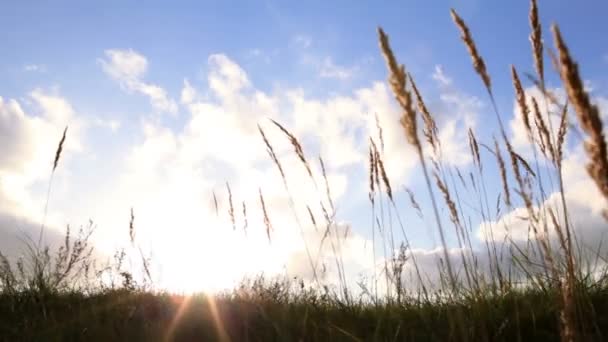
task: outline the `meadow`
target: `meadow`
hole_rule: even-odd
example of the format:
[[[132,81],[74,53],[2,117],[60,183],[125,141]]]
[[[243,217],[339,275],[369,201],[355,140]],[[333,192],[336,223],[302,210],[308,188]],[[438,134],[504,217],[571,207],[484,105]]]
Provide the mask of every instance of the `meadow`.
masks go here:
[[[310,279],[289,276],[248,278],[232,290],[211,294],[176,294],[154,287],[150,260],[142,253],[133,255],[141,264],[142,278],[123,266],[126,251],[119,251],[106,263],[98,263],[90,239],[94,232],[91,226],[66,232],[63,243],[57,248],[45,247],[43,236],[24,238],[25,257],[14,262],[0,253],[0,341],[10,341],[426,341],[601,341],[608,338],[608,256],[602,246],[586,246],[577,236],[578,228],[569,213],[563,166],[565,141],[575,138],[584,148],[587,175],[595,191],[608,201],[608,150],[601,112],[589,94],[575,58],[557,24],[552,26],[549,34],[542,31],[536,0],[532,0],[529,13],[531,56],[535,72],[523,74],[511,65],[512,88],[532,153],[524,154],[513,146],[504,122],[506,114],[495,103],[492,79],[481,51],[477,48],[472,31],[454,9],[450,14],[480,82],[481,93],[492,105],[487,119],[495,120],[499,129],[492,141],[481,141],[473,128],[468,133],[473,169],[466,175],[446,162],[434,114],[430,111],[411,74],[392,51],[388,33],[378,28],[379,51],[386,63],[389,85],[401,113],[394,121],[403,131],[403,143],[413,146],[427,191],[399,193],[407,197],[409,205],[431,223],[439,239],[442,256],[436,265],[423,265],[412,250],[408,237],[408,223],[400,218],[396,195],[402,190],[393,188],[385,168],[381,125],[377,139],[369,138],[368,178],[371,230],[378,257],[375,277],[352,288],[340,254],[340,241],[346,237],[336,229],[334,204],[322,159],[311,160],[298,139],[285,124],[272,122],[290,143],[297,158],[310,177],[311,185],[322,190],[323,218],[312,214],[306,220],[325,231],[321,243],[331,244],[338,281],[330,284],[323,281],[321,265],[313,256],[314,245],[305,245],[311,272]],[[299,194],[289,192],[286,175],[267,132],[259,125],[260,141],[279,172],[293,207]],[[498,220],[501,215],[517,208],[528,232],[525,243],[511,237],[508,222]],[[480,215],[487,224],[481,249],[476,245],[469,217]],[[268,240],[272,242],[272,206],[267,206],[261,188],[258,196]],[[69,133],[67,126],[58,143],[51,172],[61,167],[62,150]],[[565,102],[546,83],[549,72],[558,76],[566,96]],[[240,209],[230,196],[228,218],[235,225],[234,212]],[[133,210],[128,233],[133,244],[137,228]],[[487,180],[494,179],[501,184],[498,194],[488,191]],[[422,211],[416,199],[429,198],[432,210]],[[523,80],[532,85],[540,96],[534,97],[524,90]],[[323,179],[314,178],[311,165],[319,162]],[[493,167],[485,166],[480,154],[489,154],[495,162]],[[463,196],[476,198],[474,209],[464,205]],[[428,266],[433,268],[438,279],[427,278]],[[608,206],[603,212],[608,228]],[[399,32],[390,32],[396,40]]]

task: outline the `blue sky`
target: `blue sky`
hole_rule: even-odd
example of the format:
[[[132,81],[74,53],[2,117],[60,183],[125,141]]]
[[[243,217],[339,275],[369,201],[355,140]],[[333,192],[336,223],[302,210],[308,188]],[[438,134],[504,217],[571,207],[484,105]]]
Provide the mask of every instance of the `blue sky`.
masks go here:
[[[0,132],[11,132],[15,157],[0,167],[4,183],[0,195],[9,205],[0,208],[14,222],[39,222],[48,176],[42,147],[52,150],[62,127],[69,124],[75,131],[62,174],[55,181],[50,220],[59,227],[92,218],[101,224],[100,246],[113,247],[130,206],[148,208],[138,212],[153,232],[142,234],[142,243],[153,250],[163,238],[153,216],[159,208],[173,208],[175,215],[185,214],[184,225],[220,224],[203,218],[209,211],[197,212],[196,206],[208,202],[210,190],[220,192],[225,181],[232,182],[245,201],[259,185],[243,184],[252,179],[265,183],[272,169],[266,157],[252,157],[256,122],[275,117],[301,137],[313,158],[319,152],[327,159],[345,160],[330,164],[330,170],[344,186],[337,200],[341,223],[352,225],[357,235],[353,247],[369,239],[370,212],[365,191],[365,161],[352,151],[365,155],[370,127],[363,123],[378,110],[384,124],[394,124],[399,116],[384,88],[387,73],[377,45],[376,29],[380,24],[390,36],[393,49],[417,81],[428,102],[446,128],[447,146],[454,149],[452,164],[466,170],[471,164],[457,152],[467,146],[463,134],[471,123],[487,144],[496,130],[493,113],[448,12],[453,6],[469,25],[490,71],[498,104],[507,121],[513,120],[513,94],[508,65],[513,64],[522,72],[533,72],[529,41],[528,2],[474,0],[435,2],[422,1],[387,1],[382,3],[337,1],[189,1],[161,2],[107,1],[103,5],[79,1],[6,3],[0,14],[0,40],[4,43],[0,63],[0,96],[4,101]],[[558,22],[575,57],[583,62],[582,72],[601,102],[608,93],[608,47],[606,41],[608,3],[590,0],[583,5],[569,1],[541,1],[540,6],[546,45],[550,47],[549,23]],[[388,154],[399,161],[388,165],[398,190],[404,185],[414,190],[425,209],[428,205],[418,169],[402,139]],[[418,248],[432,249],[436,241],[424,232],[429,223],[412,222],[412,240]],[[229,148],[194,136],[198,133],[225,137],[235,133],[240,147]],[[493,194],[501,190],[498,180],[489,176],[488,187]],[[179,179],[202,177],[201,184],[181,184]],[[197,236],[190,226],[179,231],[191,240]],[[159,260],[175,247],[160,246]],[[577,142],[572,140],[572,163],[576,165]],[[201,202],[188,204],[179,203],[179,196]],[[230,156],[243,161],[222,160],[221,149]],[[289,263],[291,250],[277,252]],[[133,179],[150,181],[132,189]],[[407,203],[401,190],[398,203],[405,208]],[[558,87],[556,75],[551,73],[549,84]],[[487,160],[489,175],[495,169],[493,161]],[[472,215],[472,226],[480,225],[480,218]],[[155,160],[154,149],[167,153]],[[7,104],[12,100],[19,106],[21,113]],[[411,209],[402,209],[406,218],[414,215]],[[196,144],[206,151],[196,155]],[[253,167],[252,178],[242,178]],[[186,88],[195,95],[184,98]]]

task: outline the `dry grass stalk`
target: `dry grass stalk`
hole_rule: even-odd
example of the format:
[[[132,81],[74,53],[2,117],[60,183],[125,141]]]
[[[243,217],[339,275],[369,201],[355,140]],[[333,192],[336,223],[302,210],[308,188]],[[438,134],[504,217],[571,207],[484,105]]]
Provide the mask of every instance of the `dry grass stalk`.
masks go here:
[[[432,146],[434,151],[437,151],[439,140],[437,136],[437,128],[436,123],[429,111],[415,83],[413,77],[409,74],[410,83],[416,99],[418,108],[421,114],[424,124],[423,133],[428,143]]]
[[[323,160],[321,156],[319,156],[319,161],[321,168],[322,171],[322,175],[324,179],[326,191],[326,195],[332,211],[333,213],[335,210],[333,200],[331,194],[330,188],[327,176],[325,165]]]
[[[554,154],[553,149],[553,145],[550,138],[550,133],[548,129],[545,121],[541,114],[538,103],[534,97],[531,97],[533,111],[535,119],[535,125],[536,125],[539,138],[539,145],[542,153],[547,157],[553,158]]]
[[[230,186],[228,182],[226,182],[226,186],[228,194],[228,198],[229,206],[228,212],[233,226],[233,230],[236,230],[236,222],[234,208],[233,203],[232,194]]]
[[[258,129],[262,137],[266,147],[269,155],[277,167],[281,175],[284,184],[286,184],[286,178],[282,165],[279,161],[273,148],[260,125],[258,125]]]
[[[494,139],[495,149],[495,153],[497,160],[501,177],[504,195],[504,200],[507,207],[511,207],[511,197],[508,184],[506,173],[506,168],[504,160],[501,154],[500,149],[498,143],[496,139]]]
[[[375,113],[375,120],[376,126],[378,133],[378,137],[380,142],[381,152],[384,153],[385,145],[384,143],[383,130],[378,117],[377,113]]]
[[[606,140],[603,131],[603,125],[598,107],[592,104],[588,94],[585,90],[579,72],[577,63],[573,60],[557,26],[552,26],[555,44],[559,54],[559,69],[561,78],[567,93],[570,102],[573,105],[582,128],[589,137],[585,142],[585,149],[591,162],[587,163],[587,171],[604,197],[608,200],[608,150]]]
[[[380,46],[388,68],[390,73],[389,78],[389,83],[396,99],[403,111],[400,122],[405,131],[405,135],[409,143],[413,145],[416,149],[421,150],[421,146],[418,137],[417,132],[416,113],[412,106],[412,101],[410,92],[406,89],[407,81],[407,77],[404,65],[399,65],[389,44],[388,37],[381,28],[378,28]]]
[[[532,199],[530,195],[526,190],[525,183],[520,171],[518,160],[519,162],[518,154],[514,152],[514,151],[510,143],[507,140],[507,148],[511,161],[511,166],[517,182],[519,187],[519,191],[518,192],[522,198],[527,209],[532,225],[536,232],[534,221],[536,221],[536,216],[534,210]]]
[[[314,215],[309,205],[307,205],[307,210],[312,223],[315,228],[315,231],[318,231],[318,228],[316,220]]]
[[[212,191],[213,201],[215,212],[217,217],[218,215],[219,217],[219,210],[217,198],[215,191]]]
[[[404,187],[405,190],[408,194],[410,204],[417,212],[420,218],[421,217],[422,219],[423,216],[422,211],[420,206],[416,200],[414,194],[412,190],[406,187]]]
[[[475,162],[477,165],[480,170],[482,167],[480,156],[479,147],[479,145],[475,136],[472,130],[469,127],[468,133],[470,150]]]
[[[294,148],[296,154],[305,167],[307,172],[310,177],[314,180],[311,169],[307,160],[304,154],[303,149],[297,138],[284,127],[276,121],[271,119],[272,122],[289,138],[290,142]]]
[[[244,223],[243,226],[243,230],[245,234],[247,233],[248,223],[247,213],[247,209],[245,201],[243,201],[242,204],[242,211]]]
[[[407,141],[415,147],[423,172],[426,185],[430,197],[434,215],[441,241],[444,258],[446,262],[447,270],[452,291],[456,293],[460,291],[456,281],[452,266],[449,258],[445,233],[441,221],[437,204],[432,189],[431,181],[416,128],[416,113],[412,106],[411,94],[406,88],[407,77],[404,66],[397,63],[393,51],[391,50],[387,36],[381,28],[378,28],[380,47],[385,58],[389,74],[389,83],[395,97],[403,112],[400,122],[404,130]],[[464,326],[461,315],[458,314],[458,325],[461,335],[465,336]]]
[[[469,29],[464,21],[457,13],[453,8],[450,11],[452,19],[461,32],[461,38],[465,44],[471,57],[475,71],[478,73],[487,89],[491,92],[491,80],[486,68],[484,61],[478,52],[476,46]]]
[[[264,196],[263,196],[261,188],[259,188],[259,197],[261,205],[263,216],[263,218],[266,229],[267,237],[270,244],[271,241],[271,235],[272,227],[268,214],[265,203]]]
[[[436,172],[433,172],[435,178],[436,184],[441,192],[450,212],[450,219],[455,225],[460,226],[460,222],[456,205],[452,198],[448,188],[446,184],[442,180]]]
[[[457,167],[455,167],[457,174],[457,175],[461,182],[462,186],[466,189],[468,188],[465,180],[459,168]]]
[[[385,170],[384,164],[381,157],[377,154],[376,156],[376,160],[379,168],[381,177],[384,185],[385,186],[385,190],[390,200],[394,202],[392,192],[392,190],[389,179]]]
[[[511,153],[513,154],[522,165],[527,172],[534,177],[536,177],[536,175],[533,171],[529,164],[522,156],[517,153],[513,151]]]
[[[377,147],[373,140],[373,139],[370,138],[370,144],[372,149],[373,157],[373,174],[374,176],[375,188],[380,191],[381,187],[380,178],[380,173],[378,160],[380,157]]]
[[[133,208],[131,208],[130,213],[129,231],[129,235],[131,244],[134,244],[135,240],[135,236],[134,221],[135,217]]]
[[[545,88],[544,90],[541,81],[529,73],[524,73],[527,79],[535,85],[551,103],[559,107],[563,106],[562,105],[558,100],[556,95],[550,90]]]
[[[62,138],[61,138],[57,148],[53,164],[53,167],[52,172],[54,172],[57,167],[63,150],[63,146],[66,139],[67,129],[68,131],[68,126],[66,126],[63,132]]]
[[[44,234],[44,230],[46,219],[48,212],[48,207],[53,179],[54,173],[57,167],[63,150],[63,146],[65,142],[68,128],[67,125],[64,130],[56,151],[51,174],[48,186],[45,204],[43,219],[40,228],[38,243],[38,248],[42,243],[43,236]]]
[[[568,110],[568,103],[566,103],[561,113],[560,122],[556,144],[556,160],[554,160],[555,164],[559,167],[561,167],[561,163],[563,158],[563,147],[568,129],[568,120],[567,116]]]
[[[557,218],[552,207],[548,206],[548,209],[549,215],[552,221],[552,223],[556,232],[557,233],[560,244],[561,249],[565,252],[568,253],[569,249],[569,247],[561,225],[557,219]]]
[[[375,184],[374,180],[375,174],[374,176],[375,166],[375,155],[373,151],[372,145],[370,143],[369,152],[369,192],[368,196],[371,203],[374,204],[375,199]]]
[[[522,120],[525,128],[530,140],[532,141],[533,137],[530,123],[529,118],[530,111],[527,105],[525,93],[522,86],[518,75],[515,67],[512,64],[511,69],[512,81],[515,89],[517,102],[522,116]]]
[[[544,73],[543,52],[542,31],[539,16],[537,4],[537,0],[531,0],[531,4],[529,16],[529,20],[531,29],[530,40],[532,47],[533,52],[534,64],[536,71],[541,81],[542,89],[544,89]]]

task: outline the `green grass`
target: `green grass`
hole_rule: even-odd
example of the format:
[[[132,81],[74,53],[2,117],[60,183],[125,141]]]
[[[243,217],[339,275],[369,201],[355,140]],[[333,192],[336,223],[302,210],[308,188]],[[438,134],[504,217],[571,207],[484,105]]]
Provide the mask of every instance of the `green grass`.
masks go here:
[[[343,303],[330,296],[322,296],[313,291],[299,290],[295,292],[283,281],[250,288],[240,294],[234,293],[208,297],[204,295],[182,296],[149,293],[131,290],[114,290],[88,295],[79,292],[42,295],[25,292],[15,295],[0,295],[0,335],[3,341],[137,341],[160,341],[164,340],[187,341],[213,341],[221,339],[208,300],[213,300],[217,305],[221,327],[231,341],[296,341],[301,340],[332,341],[462,341],[452,317],[460,312],[466,319],[466,338],[471,341],[528,341],[533,340],[560,341],[557,317],[559,311],[554,297],[558,293],[527,290],[522,292],[511,291],[499,297],[465,301],[461,303],[439,302],[423,302],[413,299],[407,299],[401,303],[383,303],[377,305],[363,302]],[[581,336],[581,340],[601,340],[600,336],[608,336],[608,289],[586,289],[595,314],[595,324],[589,325]]]

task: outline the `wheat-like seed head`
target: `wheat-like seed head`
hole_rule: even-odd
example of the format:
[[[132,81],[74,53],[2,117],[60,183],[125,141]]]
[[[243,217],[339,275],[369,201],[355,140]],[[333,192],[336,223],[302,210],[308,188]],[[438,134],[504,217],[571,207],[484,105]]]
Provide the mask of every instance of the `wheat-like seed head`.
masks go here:
[[[409,80],[417,102],[418,109],[421,113],[424,125],[423,133],[427,141],[433,148],[436,152],[439,141],[437,137],[437,127],[434,119],[430,113],[415,83],[413,77],[409,73]]]
[[[217,197],[215,191],[212,191],[213,201],[215,211],[217,216],[219,215],[219,211]]]
[[[233,203],[232,194],[230,186],[228,182],[226,182],[226,186],[228,194],[228,198],[229,206],[228,212],[233,226],[233,230],[236,230],[236,222],[234,208]]]
[[[532,177],[536,177],[536,174],[534,173],[527,160],[525,159],[519,154],[514,151],[510,152],[516,157],[518,161],[524,168]]]
[[[500,172],[503,189],[505,195],[504,200],[507,207],[511,207],[511,197],[508,183],[506,173],[506,168],[505,163],[503,158],[496,138],[494,138],[495,152]]]
[[[512,81],[515,89],[516,95],[516,99],[522,115],[522,120],[527,133],[531,141],[533,138],[529,117],[530,111],[527,105],[525,93],[521,84],[519,76],[518,76],[516,68],[512,64],[511,69]]]
[[[433,172],[435,178],[436,184],[442,194],[450,212],[450,219],[455,225],[460,226],[460,222],[456,205],[452,198],[448,188],[446,184],[442,180],[437,173],[438,172]]]
[[[274,120],[270,119],[289,139],[298,157],[303,164],[310,178],[314,180],[311,169],[303,151],[303,149],[298,139],[283,126]]]
[[[546,156],[553,158],[554,154],[552,142],[550,138],[550,134],[545,121],[540,111],[539,106],[535,98],[536,97],[531,97],[532,106],[539,138],[541,152]],[[548,156],[547,155],[547,149],[549,154]]]
[[[66,126],[63,132],[62,138],[61,138],[57,148],[55,156],[53,165],[52,172],[54,172],[58,165],[59,159],[60,161],[61,154],[63,150],[63,146],[66,139],[67,129],[68,131],[68,126]]]
[[[372,145],[370,143],[369,152],[369,199],[373,205],[374,202],[375,192],[374,172],[375,168],[374,169],[375,162],[374,157],[374,153],[372,149]]]
[[[557,26],[552,27],[555,44],[559,55],[559,69],[561,78],[569,98],[570,103],[573,105],[582,128],[588,136],[588,138],[585,143],[585,149],[589,157],[590,161],[587,165],[587,171],[604,197],[608,200],[608,150],[606,140],[603,131],[603,125],[598,107],[592,104],[588,94],[584,88],[582,80],[580,76],[577,63],[573,60]]]
[[[374,177],[375,187],[379,191],[381,187],[380,184],[380,173],[378,164],[378,160],[380,157],[380,153],[379,153],[376,145],[373,140],[374,139],[370,139],[371,149],[372,147],[373,159],[373,173]]]
[[[242,203],[242,211],[244,223],[243,224],[243,230],[245,233],[245,234],[247,233],[248,223],[247,210],[246,203],[244,200]]]
[[[378,137],[380,142],[381,152],[384,153],[385,147],[383,132],[382,126],[381,126],[379,118],[376,112],[375,115],[375,120],[376,126],[378,133]]]
[[[131,208],[130,213],[129,232],[130,241],[133,245],[134,244],[135,238],[135,232],[134,221],[135,219],[134,210],[135,209]]]
[[[543,53],[542,30],[539,17],[537,4],[537,0],[531,0],[531,4],[529,16],[530,25],[531,29],[530,40],[532,46],[534,62],[535,68],[539,78],[544,89],[544,72]]]
[[[385,190],[390,200],[393,201],[392,189],[390,183],[389,179],[385,170],[384,164],[382,160],[382,158],[377,155],[377,161],[379,168],[382,180],[385,187]]]
[[[269,244],[271,241],[271,235],[272,227],[268,214],[263,194],[261,188],[259,188],[259,197],[263,214],[264,223],[266,228],[267,237],[269,241]]]
[[[398,64],[389,43],[388,37],[381,28],[378,28],[380,47],[385,59],[390,74],[389,79],[389,83],[396,99],[403,111],[400,122],[404,129],[406,137],[409,143],[413,145],[417,150],[421,151],[421,147],[417,132],[416,113],[412,106],[412,101],[410,92],[406,89],[407,81],[407,77],[404,66]]]
[[[261,135],[267,149],[267,151],[269,155],[277,167],[279,171],[282,178],[284,184],[286,184],[286,178],[282,165],[279,161],[274,150],[273,146],[271,145],[264,132],[260,125],[258,125],[258,129]]]
[[[488,90],[491,90],[491,80],[484,61],[478,52],[475,43],[468,27],[464,21],[457,13],[453,8],[450,11],[452,19],[461,32],[461,38],[465,44],[470,55],[472,60],[473,64],[475,70],[481,78],[484,84]]]
[[[420,206],[416,199],[414,194],[412,190],[406,187],[404,187],[405,190],[408,194],[410,204],[417,212],[419,217],[423,217],[422,211]]]
[[[309,214],[309,216],[314,227],[315,227],[315,231],[318,231],[318,228],[316,220],[314,215],[309,205],[307,205],[307,210]]]
[[[480,169],[482,168],[482,167],[479,150],[479,146],[476,138],[471,128],[468,129],[469,144],[470,150],[475,162]]]

